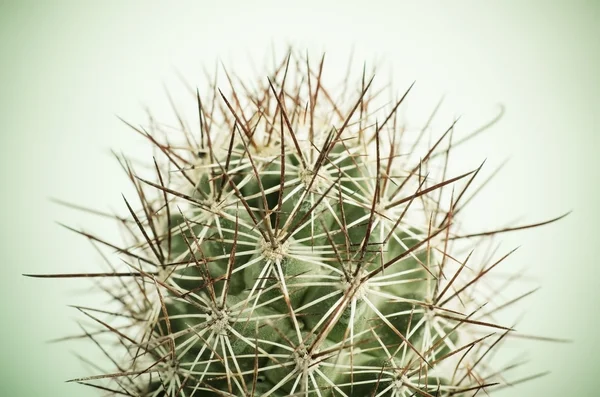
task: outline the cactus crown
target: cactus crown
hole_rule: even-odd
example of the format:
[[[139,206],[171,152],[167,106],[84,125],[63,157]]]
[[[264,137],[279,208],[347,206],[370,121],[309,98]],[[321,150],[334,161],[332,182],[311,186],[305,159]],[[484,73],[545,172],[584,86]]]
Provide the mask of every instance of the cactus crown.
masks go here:
[[[467,191],[480,168],[460,175],[446,175],[453,125],[432,134],[428,126],[413,132],[402,127],[397,113],[410,89],[395,102],[381,107],[382,90],[374,92],[364,72],[355,87],[349,82],[339,96],[322,81],[323,60],[312,66],[308,58],[289,54],[256,89],[243,84],[227,96],[215,88],[208,96],[197,93],[198,127],[191,129],[182,122],[180,131],[166,131],[154,123],[149,129],[129,125],[153,144],[158,157],[152,165],[154,177],[135,174],[132,164],[122,157],[121,162],[137,190],[142,207],[137,211],[125,200],[131,217],[123,223],[133,239],[129,245],[115,244],[81,231],[88,238],[118,251],[123,269],[102,275],[111,281],[104,287],[119,307],[114,310],[84,311],[100,329],[85,334],[97,342],[97,334],[112,337],[120,348],[98,343],[116,367],[114,371],[75,380],[120,395],[153,396],[468,396],[505,381],[502,373],[487,364],[489,353],[512,329],[496,324],[491,315],[507,302],[489,302],[489,294],[481,292],[480,283],[508,255],[471,260],[471,249],[496,232],[468,236],[468,242],[457,232],[457,217],[471,197]]]

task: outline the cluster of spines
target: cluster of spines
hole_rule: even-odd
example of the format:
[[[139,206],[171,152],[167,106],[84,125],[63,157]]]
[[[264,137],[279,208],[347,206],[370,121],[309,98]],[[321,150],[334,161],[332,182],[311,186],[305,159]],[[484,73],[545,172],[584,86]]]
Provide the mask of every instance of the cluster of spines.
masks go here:
[[[153,144],[165,163],[153,162],[155,179],[138,176],[128,160],[119,158],[137,191],[142,207],[138,212],[125,200],[131,218],[122,222],[136,241],[126,248],[80,231],[89,239],[118,251],[127,271],[87,275],[114,280],[105,287],[119,307],[115,311],[80,309],[101,328],[85,332],[113,362],[117,370],[75,380],[120,395],[167,396],[363,396],[462,396],[478,394],[506,382],[503,372],[488,366],[489,353],[514,330],[494,323],[493,313],[521,299],[494,303],[474,289],[508,254],[493,261],[491,255],[474,263],[471,250],[496,233],[537,226],[531,225],[460,236],[456,216],[471,198],[466,193],[481,168],[449,178],[446,174],[455,124],[442,131],[412,165],[409,161],[422,146],[428,125],[408,136],[398,120],[398,111],[412,86],[390,107],[376,107],[383,91],[374,92],[364,70],[356,90],[343,89],[355,97],[337,101],[322,80],[324,57],[314,70],[306,57],[289,54],[259,88],[252,90],[227,75],[233,93],[225,95],[213,85],[213,95],[204,101],[197,91],[198,127],[193,133],[182,120],[179,134],[129,125]],[[97,335],[115,337],[120,349],[109,348],[97,341]],[[129,319],[116,326],[114,316]],[[455,242],[467,239],[469,243],[457,248]]]

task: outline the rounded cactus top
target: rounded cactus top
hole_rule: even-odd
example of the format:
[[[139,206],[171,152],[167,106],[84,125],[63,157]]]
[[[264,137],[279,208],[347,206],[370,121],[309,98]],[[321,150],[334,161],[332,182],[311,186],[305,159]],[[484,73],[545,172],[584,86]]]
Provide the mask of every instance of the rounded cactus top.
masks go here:
[[[428,127],[404,128],[399,113],[412,85],[395,101],[387,102],[388,85],[376,90],[364,71],[354,84],[348,77],[340,90],[322,80],[324,58],[316,63],[292,52],[255,84],[234,82],[228,95],[217,89],[196,93],[197,127],[174,132],[132,126],[156,147],[157,157],[152,166],[152,175],[138,175],[128,161],[122,161],[139,194],[142,209],[136,210],[126,201],[131,220],[125,224],[132,237],[131,244],[115,245],[86,233],[87,237],[119,251],[122,270],[106,276],[112,280],[105,287],[118,309],[104,310],[106,319],[90,314],[105,335],[110,335],[119,343],[102,348],[116,366],[115,371],[77,380],[116,394],[143,396],[466,396],[486,392],[505,377],[488,365],[488,352],[512,330],[496,323],[492,314],[507,302],[490,302],[490,291],[481,291],[486,275],[507,257],[471,259],[471,250],[495,232],[471,235],[465,245],[457,227],[463,208],[471,196],[469,188],[480,168],[450,176],[448,169],[454,124],[438,132]]]

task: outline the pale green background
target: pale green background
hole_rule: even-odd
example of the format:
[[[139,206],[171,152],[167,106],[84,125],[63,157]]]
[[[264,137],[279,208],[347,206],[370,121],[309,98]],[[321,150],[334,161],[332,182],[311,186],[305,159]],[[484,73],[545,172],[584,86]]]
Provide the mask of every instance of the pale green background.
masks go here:
[[[176,101],[189,102],[176,77],[176,68],[193,84],[201,83],[201,65],[214,65],[215,57],[244,59],[246,50],[260,60],[273,42],[277,45],[289,40],[314,51],[328,50],[332,68],[343,62],[353,42],[359,55],[371,59],[381,55],[392,67],[397,86],[416,79],[421,95],[446,93],[467,124],[483,120],[479,112],[490,113],[499,101],[508,107],[504,120],[473,144],[473,159],[463,159],[476,166],[484,157],[496,165],[510,154],[511,161],[468,213],[474,224],[501,225],[520,217],[524,222],[545,219],[572,209],[573,213],[560,223],[535,231],[505,236],[503,248],[523,245],[505,270],[527,269],[544,287],[513,316],[525,315],[517,328],[524,332],[575,339],[571,344],[533,343],[529,345],[530,371],[551,371],[550,375],[503,394],[507,396],[598,396],[600,277],[598,272],[600,180],[600,47],[600,2],[455,1],[414,3],[370,0],[358,2],[298,1],[172,2],[62,1],[0,1],[1,250],[0,255],[0,396],[98,396],[98,392],[63,381],[86,374],[71,351],[93,355],[90,345],[48,344],[44,341],[78,331],[76,321],[82,318],[65,304],[90,302],[83,285],[73,281],[24,279],[20,273],[95,270],[101,262],[84,240],[57,226],[54,220],[111,233],[105,224],[49,203],[50,195],[104,209],[123,209],[120,192],[131,193],[107,149],[111,147],[131,153],[137,140],[114,116],[118,114],[134,122],[146,122],[142,106],[148,105],[159,115],[168,115],[162,84],[172,88]]]

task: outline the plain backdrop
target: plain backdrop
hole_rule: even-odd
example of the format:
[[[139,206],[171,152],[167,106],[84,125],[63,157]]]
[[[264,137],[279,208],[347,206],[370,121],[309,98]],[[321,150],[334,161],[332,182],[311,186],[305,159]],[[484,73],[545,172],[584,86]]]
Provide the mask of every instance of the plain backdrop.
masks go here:
[[[103,298],[89,294],[88,284],[74,281],[26,279],[21,273],[97,271],[101,261],[84,239],[58,226],[55,221],[110,234],[115,230],[100,220],[52,204],[50,196],[105,210],[125,210],[120,194],[132,193],[109,149],[137,154],[140,141],[115,116],[137,123],[147,122],[146,106],[160,119],[173,120],[163,87],[167,87],[175,101],[183,106],[192,100],[178,77],[179,73],[194,86],[205,84],[202,67],[213,68],[218,58],[243,74],[251,72],[247,59],[261,61],[272,49],[291,44],[316,56],[325,50],[330,73],[341,72],[352,47],[359,65],[364,60],[383,64],[379,78],[391,78],[399,89],[416,80],[414,101],[405,114],[425,112],[444,94],[455,115],[462,115],[462,131],[487,121],[503,103],[507,111],[502,121],[470,143],[468,155],[458,161],[476,166],[487,157],[491,169],[510,156],[508,164],[465,214],[468,222],[483,228],[513,221],[536,222],[574,210],[566,219],[544,228],[502,236],[503,248],[521,247],[511,260],[507,272],[524,271],[543,287],[510,315],[521,318],[519,332],[572,339],[568,344],[537,342],[523,343],[514,348],[514,356],[526,350],[529,363],[517,376],[550,370],[549,375],[501,393],[505,396],[596,396],[600,345],[597,341],[600,294],[598,263],[600,204],[600,140],[598,131],[600,108],[600,7],[597,2],[459,1],[306,1],[297,2],[275,1],[171,1],[0,1],[0,229],[0,396],[94,396],[102,393],[64,381],[89,373],[79,365],[76,353],[93,359],[98,354],[90,344],[66,343],[52,344],[47,341],[77,332],[81,314],[66,305],[99,302]]]

